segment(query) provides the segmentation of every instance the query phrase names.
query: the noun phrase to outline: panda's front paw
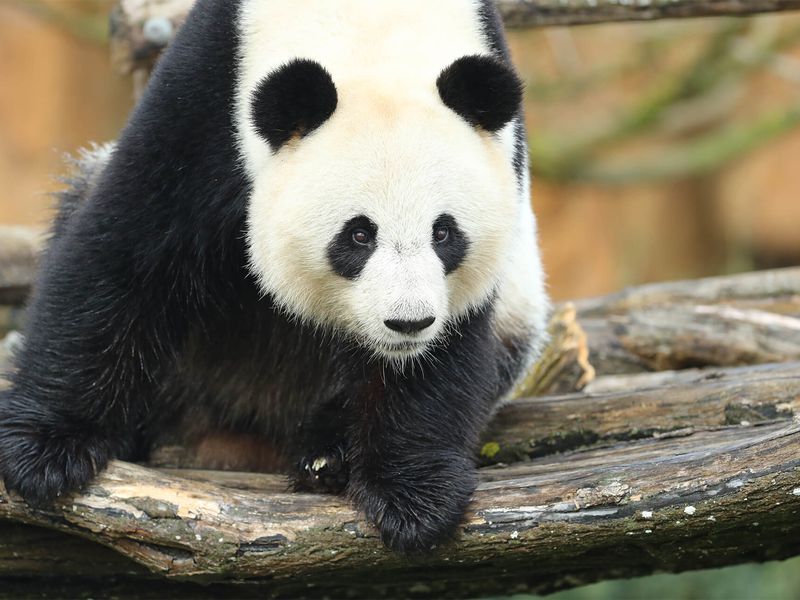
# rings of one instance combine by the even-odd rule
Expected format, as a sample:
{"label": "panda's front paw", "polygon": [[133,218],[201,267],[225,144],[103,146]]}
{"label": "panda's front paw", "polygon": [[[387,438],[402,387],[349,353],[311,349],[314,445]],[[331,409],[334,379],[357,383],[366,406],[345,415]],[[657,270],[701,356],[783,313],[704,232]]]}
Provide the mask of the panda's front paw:
{"label": "panda's front paw", "polygon": [[359,490],[351,488],[351,493],[371,521],[377,526],[384,544],[393,551],[410,555],[427,553],[455,539],[476,485],[476,476],[472,464],[465,464],[459,469],[453,465],[435,472],[422,473],[416,478],[399,477],[392,481],[374,482]]}
{"label": "panda's front paw", "polygon": [[307,491],[319,493],[327,493],[338,494],[345,490],[348,480],[348,468],[344,450],[341,446],[337,445],[319,451],[309,453],[300,460],[298,474],[297,472],[294,488],[298,491]]}
{"label": "panda's front paw", "polygon": [[54,437],[23,432],[0,424],[0,471],[7,489],[18,493],[33,507],[46,507],[61,495],[82,489],[107,465],[109,458],[108,446],[96,440]]}

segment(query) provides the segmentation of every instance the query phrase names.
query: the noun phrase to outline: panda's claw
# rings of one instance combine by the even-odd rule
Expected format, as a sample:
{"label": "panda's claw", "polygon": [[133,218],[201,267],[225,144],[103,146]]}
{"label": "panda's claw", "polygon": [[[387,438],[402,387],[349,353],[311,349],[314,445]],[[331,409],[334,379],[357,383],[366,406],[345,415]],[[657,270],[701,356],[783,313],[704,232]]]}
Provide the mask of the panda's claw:
{"label": "panda's claw", "polygon": [[322,493],[340,494],[345,488],[348,481],[348,469],[343,448],[336,446],[318,452],[311,452],[300,460],[299,473],[295,482],[295,490]]}

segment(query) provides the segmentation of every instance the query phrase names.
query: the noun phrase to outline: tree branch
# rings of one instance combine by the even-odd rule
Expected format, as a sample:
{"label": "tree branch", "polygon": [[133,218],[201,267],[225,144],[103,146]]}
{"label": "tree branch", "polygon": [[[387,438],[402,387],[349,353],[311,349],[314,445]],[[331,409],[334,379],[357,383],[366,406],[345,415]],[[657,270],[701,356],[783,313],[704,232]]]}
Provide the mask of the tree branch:
{"label": "tree branch", "polygon": [[[338,499],[299,494],[265,493],[195,481],[117,462],[82,496],[65,499],[55,511],[34,511],[17,500],[0,495],[1,517],[71,532],[113,547],[124,555],[162,575],[211,581],[260,579],[273,595],[384,597],[390,596],[463,597],[518,591],[542,592],[612,576],[629,576],[658,570],[681,570],[792,556],[800,551],[795,513],[800,507],[800,434],[797,427],[784,422],[762,427],[722,429],[680,438],[643,441],[514,467],[484,470],[460,542],[418,562],[404,560],[383,549],[375,532],[350,506]],[[796,378],[791,385],[800,392]]]}
{"label": "tree branch", "polygon": [[705,17],[706,16],[743,16],[763,13],[796,10],[800,9],[800,1],[794,0],[649,0],[642,2],[627,2],[619,0],[597,0],[590,2],[583,0],[496,0],[507,26],[511,28],[521,28],[563,25],[578,25],[625,21],[646,21],[662,19]]}

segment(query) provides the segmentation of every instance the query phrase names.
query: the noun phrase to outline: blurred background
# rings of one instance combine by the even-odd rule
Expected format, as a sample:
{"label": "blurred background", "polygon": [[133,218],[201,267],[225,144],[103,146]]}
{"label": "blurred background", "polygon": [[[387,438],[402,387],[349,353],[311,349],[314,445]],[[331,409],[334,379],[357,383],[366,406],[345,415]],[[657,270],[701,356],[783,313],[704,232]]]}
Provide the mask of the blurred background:
{"label": "blurred background", "polygon": [[[746,19],[709,19],[510,32],[512,52],[527,85],[527,111],[531,140],[534,204],[540,223],[541,243],[552,295],[559,300],[607,293],[628,285],[668,279],[697,277],[800,264],[800,16],[783,14]],[[47,227],[52,212],[48,193],[58,189],[63,157],[90,143],[114,140],[134,102],[132,78],[113,72],[106,35],[112,0],[0,0],[0,223]],[[653,577],[633,582],[613,582],[565,593],[570,598],[800,598],[800,561],[778,564],[742,567],[711,573]]]}

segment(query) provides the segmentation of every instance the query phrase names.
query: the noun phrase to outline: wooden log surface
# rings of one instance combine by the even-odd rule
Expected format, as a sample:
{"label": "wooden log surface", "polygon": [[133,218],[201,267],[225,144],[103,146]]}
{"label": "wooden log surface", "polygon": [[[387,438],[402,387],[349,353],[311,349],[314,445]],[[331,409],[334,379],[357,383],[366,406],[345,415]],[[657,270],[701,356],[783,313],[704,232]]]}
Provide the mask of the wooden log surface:
{"label": "wooden log surface", "polygon": [[482,461],[510,463],[580,449],[640,439],[687,436],[701,430],[735,426],[746,426],[800,418],[800,362],[742,368],[697,370],[612,378],[604,384],[602,379],[595,380],[583,393],[520,399],[502,408],[484,435]]}
{"label": "wooden log surface", "polygon": [[[625,21],[646,21],[659,19],[713,16],[742,16],[771,12],[800,10],[800,0],[643,0],[637,1],[611,0],[497,0],[500,11],[508,27],[517,28],[592,24]],[[194,0],[119,0],[111,18],[112,52],[117,69],[126,74],[146,72],[183,21]]]}
{"label": "wooden log surface", "polygon": [[[543,591],[609,577],[785,557],[800,553],[800,526],[795,515],[800,503],[800,436],[797,413],[800,402],[800,365],[787,364],[708,372],[676,373],[651,382],[638,375],[639,391],[590,393],[519,401],[501,410],[487,439],[501,448],[493,457],[528,461],[486,467],[459,542],[420,562],[397,558],[382,548],[375,532],[349,504],[337,498],[285,493],[285,484],[278,476],[180,471],[159,471],[117,462],[82,496],[63,499],[54,511],[34,511],[17,499],[0,493],[0,518],[74,533],[111,547],[156,573],[204,581],[261,580],[269,594],[317,596],[349,594],[370,597],[414,594],[423,597]],[[0,549],[0,575],[20,569],[20,557],[10,557]],[[31,541],[40,557],[26,569],[51,569],[46,552]],[[105,563],[109,574],[121,575],[132,566],[114,560]],[[539,449],[508,456],[508,448]],[[557,438],[568,442],[562,445],[543,443]]]}
{"label": "wooden log surface", "polygon": [[800,317],[800,267],[786,268],[699,279],[663,282],[632,287],[610,295],[574,301],[575,306],[581,318],[606,318],[610,316],[629,313],[634,310],[677,304],[729,305]]}
{"label": "wooden log surface", "polygon": [[[797,427],[781,423],[762,427],[722,429],[683,438],[644,441],[501,469],[485,470],[459,542],[421,560],[407,560],[385,551],[373,529],[347,504],[335,498],[297,494],[264,493],[199,482],[117,462],[82,496],[66,499],[55,511],[34,511],[15,499],[0,495],[0,516],[77,534],[108,545],[153,571],[167,576],[211,581],[262,580],[266,591],[273,596],[460,597],[528,591],[541,592],[613,576],[628,576],[659,570],[673,571],[792,556],[800,552],[796,512],[800,506],[800,434]],[[129,566],[110,562],[105,566],[115,574]],[[50,568],[45,559],[30,567]]]}
{"label": "wooden log surface", "polygon": [[654,0],[496,0],[507,26],[511,28],[527,28],[532,27],[578,25],[625,21],[648,21],[662,19],[689,18],[713,16],[744,16],[762,13],[796,10],[800,9],[800,2],[792,0]]}

